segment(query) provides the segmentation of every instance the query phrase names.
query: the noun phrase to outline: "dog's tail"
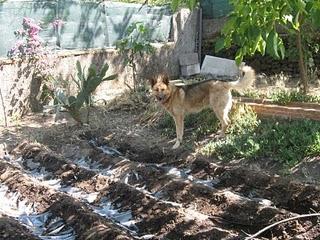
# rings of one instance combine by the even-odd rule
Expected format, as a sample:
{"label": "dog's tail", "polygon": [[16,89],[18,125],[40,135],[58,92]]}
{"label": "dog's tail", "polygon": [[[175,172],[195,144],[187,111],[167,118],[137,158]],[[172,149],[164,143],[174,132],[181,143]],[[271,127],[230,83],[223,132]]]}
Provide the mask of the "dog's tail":
{"label": "dog's tail", "polygon": [[250,66],[244,66],[241,68],[242,76],[239,80],[238,80],[234,82],[228,82],[228,85],[233,89],[241,93],[246,89],[250,87],[256,79],[255,72]]}

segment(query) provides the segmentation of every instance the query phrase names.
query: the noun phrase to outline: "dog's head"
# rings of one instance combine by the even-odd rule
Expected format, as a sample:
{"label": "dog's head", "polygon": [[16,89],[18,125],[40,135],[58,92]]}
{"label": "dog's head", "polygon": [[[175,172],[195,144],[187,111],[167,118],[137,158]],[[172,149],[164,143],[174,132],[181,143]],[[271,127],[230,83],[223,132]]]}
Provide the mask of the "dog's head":
{"label": "dog's head", "polygon": [[164,74],[159,74],[150,79],[150,83],[152,90],[152,92],[153,94],[160,103],[164,103],[170,98],[171,92],[171,87],[169,84],[169,79],[168,75]]}

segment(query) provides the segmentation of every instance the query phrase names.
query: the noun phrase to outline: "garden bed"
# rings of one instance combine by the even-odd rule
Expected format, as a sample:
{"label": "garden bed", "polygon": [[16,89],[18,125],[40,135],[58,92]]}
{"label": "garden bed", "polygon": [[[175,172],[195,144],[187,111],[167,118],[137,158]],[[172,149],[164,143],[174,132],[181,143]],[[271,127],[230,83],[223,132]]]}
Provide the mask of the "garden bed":
{"label": "garden bed", "polygon": [[[240,161],[235,164],[226,164],[213,157],[207,157],[196,153],[196,149],[190,147],[190,134],[186,132],[186,143],[178,150],[171,150],[172,143],[168,143],[169,138],[163,135],[163,130],[139,124],[142,112],[135,110],[103,110],[93,109],[90,125],[82,126],[50,123],[50,116],[31,116],[20,123],[2,132],[0,139],[8,144],[7,150],[10,154],[1,153],[0,158],[0,183],[3,202],[8,204],[1,216],[11,221],[13,227],[17,229],[16,234],[27,236],[31,239],[45,238],[51,235],[60,239],[217,239],[242,239],[275,222],[319,210],[319,189],[316,184],[295,181],[269,173],[264,169],[258,169],[252,166],[259,164],[259,160],[247,165]],[[287,222],[276,226],[258,236],[254,239],[287,239],[292,237],[310,239],[316,239],[320,236],[319,225],[315,216]],[[11,230],[2,228],[0,237],[13,236]],[[33,219],[42,220],[36,227],[32,226]],[[24,225],[26,218],[29,225]],[[52,220],[57,223],[51,225]],[[267,158],[261,161],[268,162]]]}
{"label": "garden bed", "polygon": [[271,100],[267,99],[255,99],[243,97],[237,97],[233,99],[237,103],[243,103],[251,107],[258,115],[265,116],[279,117],[291,119],[307,119],[316,120],[320,121],[320,104],[314,103],[292,102],[282,105],[278,104]]}

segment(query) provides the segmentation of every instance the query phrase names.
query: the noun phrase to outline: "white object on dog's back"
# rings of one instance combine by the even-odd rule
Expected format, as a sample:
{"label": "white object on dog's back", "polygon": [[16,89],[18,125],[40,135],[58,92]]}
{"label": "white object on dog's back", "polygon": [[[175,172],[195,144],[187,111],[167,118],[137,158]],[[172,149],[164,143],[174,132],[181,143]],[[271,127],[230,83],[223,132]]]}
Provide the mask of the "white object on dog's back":
{"label": "white object on dog's back", "polygon": [[[239,76],[239,66],[237,66],[234,60],[233,60],[206,55],[201,67],[200,73],[204,75],[209,74],[216,76],[228,76],[232,77]],[[244,63],[240,64],[242,65],[243,64],[244,66]]]}

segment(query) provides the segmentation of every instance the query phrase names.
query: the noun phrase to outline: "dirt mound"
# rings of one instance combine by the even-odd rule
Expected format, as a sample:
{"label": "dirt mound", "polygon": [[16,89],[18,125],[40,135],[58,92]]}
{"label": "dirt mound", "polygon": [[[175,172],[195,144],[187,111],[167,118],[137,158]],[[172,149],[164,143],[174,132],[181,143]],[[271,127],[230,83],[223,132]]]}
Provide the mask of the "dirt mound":
{"label": "dirt mound", "polygon": [[[239,164],[225,165],[197,154],[186,145],[178,150],[171,150],[172,143],[156,129],[140,126],[134,114],[129,113],[108,112],[108,121],[91,126],[46,126],[22,125],[19,131],[6,132],[5,138],[10,139],[10,143],[0,155],[0,239],[59,239],[63,240],[84,239],[173,239],[192,239],[196,240],[209,239],[217,240],[230,239],[245,239],[249,236],[270,225],[286,219],[320,211],[320,190],[316,184],[305,184]],[[320,239],[319,218],[314,216],[291,220],[274,226],[258,235],[255,239]]]}
{"label": "dirt mound", "polygon": [[[82,156],[76,153],[73,145],[72,151],[53,151],[42,145],[24,141],[0,162],[0,180],[4,203],[8,202],[3,218],[10,219],[7,224],[18,230],[13,234],[10,229],[6,231],[0,221],[1,238],[10,239],[5,236],[27,236],[23,239],[48,239],[52,236],[62,239],[216,239],[243,239],[265,227],[275,222],[315,211],[320,211],[320,191],[316,186],[302,184],[241,167],[228,167],[215,164],[204,158],[183,159],[183,152],[163,152],[153,156],[159,161],[152,161],[151,156],[159,149],[152,149],[140,143],[138,149],[133,142],[125,148],[121,147],[117,149],[111,148],[103,136],[82,136],[81,149]],[[308,217],[286,222],[275,226],[259,235],[256,239],[318,239],[320,235],[320,227],[317,217]],[[31,224],[24,224],[24,218],[32,222],[34,215],[39,220],[43,214],[48,215],[35,231]],[[170,157],[172,161],[167,161]]]}

